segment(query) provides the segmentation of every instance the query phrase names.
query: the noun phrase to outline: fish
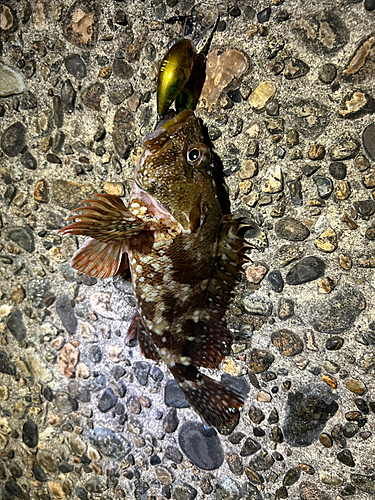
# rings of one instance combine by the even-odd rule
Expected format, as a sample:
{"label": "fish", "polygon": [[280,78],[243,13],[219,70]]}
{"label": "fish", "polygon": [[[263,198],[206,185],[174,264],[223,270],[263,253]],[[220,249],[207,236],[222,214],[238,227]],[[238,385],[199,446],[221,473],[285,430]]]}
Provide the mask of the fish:
{"label": "fish", "polygon": [[192,109],[186,108],[177,114],[173,111],[164,111],[154,130],[146,134],[143,140],[143,151],[135,170],[133,186],[127,204],[118,196],[98,193],[81,204],[66,221],[70,223],[59,231],[62,235],[80,235],[89,237],[72,257],[71,264],[79,272],[102,279],[119,275],[129,268],[136,301],[136,311],[129,326],[126,341],[137,338],[143,355],[148,359],[165,362],[191,406],[207,425],[219,428],[234,423],[245,402],[243,395],[202,373],[199,368],[216,369],[230,351],[233,339],[225,321],[225,314],[236,277],[244,260],[244,240],[239,234],[240,223],[229,214],[223,214],[218,197],[214,174],[215,169],[214,156],[203,135],[200,122]]}

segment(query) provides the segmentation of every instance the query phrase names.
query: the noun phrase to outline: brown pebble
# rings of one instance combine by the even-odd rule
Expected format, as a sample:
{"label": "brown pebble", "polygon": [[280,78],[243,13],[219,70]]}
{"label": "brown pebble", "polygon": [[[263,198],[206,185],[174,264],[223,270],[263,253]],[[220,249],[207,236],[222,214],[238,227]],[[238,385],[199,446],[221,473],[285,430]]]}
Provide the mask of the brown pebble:
{"label": "brown pebble", "polygon": [[327,374],[322,376],[322,380],[330,386],[331,388],[336,389],[337,387],[337,382],[336,378],[330,375]]}
{"label": "brown pebble", "polygon": [[140,396],[138,399],[138,400],[142,407],[149,408],[151,406],[151,402],[149,398],[144,396]]}
{"label": "brown pebble", "polygon": [[325,147],[322,145],[318,144],[315,144],[311,146],[308,152],[308,157],[312,160],[320,160],[324,158],[325,154]]}
{"label": "brown pebble", "polygon": [[337,247],[337,236],[335,232],[332,228],[328,228],[314,241],[315,245],[318,249],[319,250],[326,253],[330,253],[334,251]]}
{"label": "brown pebble", "polygon": [[38,181],[37,180],[34,191],[34,196],[35,200],[36,200],[43,203],[48,203],[49,201],[49,188],[48,184],[46,180],[43,179]]}
{"label": "brown pebble", "polygon": [[356,73],[363,67],[370,52],[375,43],[375,37],[371,35],[371,37],[364,41],[357,49],[355,53],[347,66],[343,71],[343,75],[352,75]]}
{"label": "brown pebble", "polygon": [[258,163],[254,160],[249,159],[249,160],[244,161],[243,165],[242,166],[238,172],[238,177],[242,180],[249,179],[257,175],[258,171]]}
{"label": "brown pebble", "polygon": [[270,402],[272,399],[271,395],[265,391],[259,391],[257,394],[257,401],[260,402]]}
{"label": "brown pebble", "polygon": [[266,266],[260,263],[256,263],[258,264],[251,265],[246,268],[246,276],[249,281],[250,282],[256,284],[260,283],[266,274],[267,274],[268,270]]}
{"label": "brown pebble", "polygon": [[351,190],[349,182],[344,180],[345,181],[340,181],[337,186],[336,193],[336,198],[341,201],[347,199],[350,195]]}
{"label": "brown pebble", "polygon": [[332,447],[333,443],[333,441],[330,435],[326,433],[321,433],[319,436],[319,440],[322,445],[327,448],[328,448]]}
{"label": "brown pebble", "polygon": [[14,303],[18,304],[24,300],[26,296],[26,292],[22,285],[18,285],[12,292],[11,295],[11,299]]}
{"label": "brown pebble", "polygon": [[46,137],[42,139],[41,144],[41,148],[43,152],[46,152],[51,148],[53,140],[52,137]]}
{"label": "brown pebble", "polygon": [[348,214],[344,214],[344,215],[341,220],[347,224],[350,230],[354,230],[357,229],[358,225],[355,222]]}
{"label": "brown pebble", "polygon": [[331,292],[334,288],[336,284],[334,280],[332,278],[326,277],[319,280],[318,283],[319,292],[322,293],[326,294]]}
{"label": "brown pebble", "polygon": [[99,71],[99,77],[104,78],[109,78],[111,76],[112,72],[112,71],[111,67],[107,65],[107,66],[102,67]]}

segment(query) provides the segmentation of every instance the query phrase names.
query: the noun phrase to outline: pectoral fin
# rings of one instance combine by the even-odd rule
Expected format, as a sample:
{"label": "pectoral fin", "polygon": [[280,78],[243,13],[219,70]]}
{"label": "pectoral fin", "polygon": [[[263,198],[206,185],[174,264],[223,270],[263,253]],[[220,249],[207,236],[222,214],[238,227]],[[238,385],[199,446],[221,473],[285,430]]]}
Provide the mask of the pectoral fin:
{"label": "pectoral fin", "polygon": [[128,256],[124,253],[126,249],[126,240],[114,241],[107,243],[90,238],[83,245],[73,256],[71,260],[71,264],[73,268],[87,275],[102,279],[112,277],[122,272],[124,265],[124,261]]}
{"label": "pectoral fin", "polygon": [[138,212],[137,208],[131,210],[125,206],[121,199],[117,196],[106,194],[95,194],[93,199],[85,200],[81,204],[91,203],[88,205],[84,205],[73,210],[73,212],[80,212],[68,218],[66,221],[77,220],[58,231],[64,235],[77,235],[88,236],[102,242],[108,243],[121,240],[138,235],[142,230],[151,230],[158,227],[158,220],[149,216],[147,218],[147,213]]}

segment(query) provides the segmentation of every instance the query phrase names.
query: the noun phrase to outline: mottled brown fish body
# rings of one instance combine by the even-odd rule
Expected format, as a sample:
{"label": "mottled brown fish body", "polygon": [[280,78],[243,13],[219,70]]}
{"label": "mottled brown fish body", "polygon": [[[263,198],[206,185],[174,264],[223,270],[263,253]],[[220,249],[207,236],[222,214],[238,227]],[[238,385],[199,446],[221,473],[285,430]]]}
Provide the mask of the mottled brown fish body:
{"label": "mottled brown fish body", "polygon": [[132,320],[128,334],[128,339],[137,337],[144,355],[152,360],[164,359],[192,407],[209,425],[218,426],[229,424],[236,417],[245,399],[235,391],[200,373],[198,367],[217,368],[230,349],[232,337],[226,326],[224,318],[232,287],[243,260],[243,240],[236,234],[238,225],[230,215],[222,215],[212,174],[214,168],[210,150],[204,141],[199,121],[191,110],[185,110],[176,116],[170,115],[159,122],[155,130],[144,137],[144,150],[135,172],[135,181],[127,207],[120,198],[108,195],[97,195],[85,206],[78,209],[81,213],[72,217],[79,220],[61,230],[66,234],[83,234],[91,237],[72,259],[73,267],[91,276],[110,277],[123,270],[127,256],[131,272],[133,287],[137,302],[137,311]]}

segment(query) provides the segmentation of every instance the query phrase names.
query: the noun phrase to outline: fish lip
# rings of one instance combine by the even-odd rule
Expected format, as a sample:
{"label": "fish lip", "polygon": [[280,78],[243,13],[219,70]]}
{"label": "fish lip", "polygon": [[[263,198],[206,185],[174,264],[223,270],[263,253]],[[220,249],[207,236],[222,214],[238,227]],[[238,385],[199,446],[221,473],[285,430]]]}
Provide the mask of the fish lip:
{"label": "fish lip", "polygon": [[163,118],[158,122],[154,131],[150,132],[144,136],[143,141],[143,145],[149,141],[153,141],[163,135],[173,133],[174,129],[178,129],[179,128],[186,123],[189,118],[194,114],[192,110],[188,109],[185,109],[177,115],[173,117],[172,113],[168,115]]}

